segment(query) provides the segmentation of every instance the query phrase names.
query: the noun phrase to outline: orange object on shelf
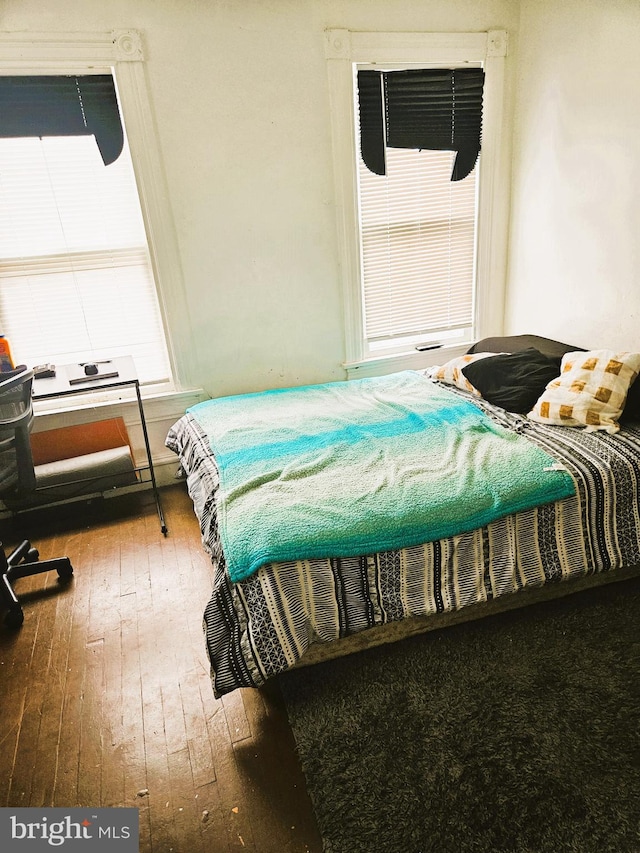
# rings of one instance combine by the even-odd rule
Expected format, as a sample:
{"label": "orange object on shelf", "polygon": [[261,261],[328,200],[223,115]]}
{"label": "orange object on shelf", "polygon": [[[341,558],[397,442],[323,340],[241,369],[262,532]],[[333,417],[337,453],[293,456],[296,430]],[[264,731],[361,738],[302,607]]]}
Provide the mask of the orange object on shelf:
{"label": "orange object on shelf", "polygon": [[0,372],[5,372],[13,370],[15,366],[13,359],[9,342],[3,335],[0,335]]}
{"label": "orange object on shelf", "polygon": [[30,438],[34,465],[41,465],[95,452],[125,446],[130,446],[127,430],[123,419],[119,417],[84,424],[72,425],[39,432],[32,432]]}

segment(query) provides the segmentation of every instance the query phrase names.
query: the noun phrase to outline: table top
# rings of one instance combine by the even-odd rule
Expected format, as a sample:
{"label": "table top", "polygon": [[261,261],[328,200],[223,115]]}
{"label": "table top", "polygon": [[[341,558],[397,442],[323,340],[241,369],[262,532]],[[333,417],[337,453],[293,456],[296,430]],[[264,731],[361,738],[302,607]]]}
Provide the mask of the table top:
{"label": "table top", "polygon": [[43,399],[134,384],[138,384],[138,379],[134,361],[131,356],[122,356],[111,359],[95,362],[99,370],[98,374],[87,376],[84,371],[84,364],[56,365],[56,373],[55,377],[37,378],[33,380],[33,399]]}

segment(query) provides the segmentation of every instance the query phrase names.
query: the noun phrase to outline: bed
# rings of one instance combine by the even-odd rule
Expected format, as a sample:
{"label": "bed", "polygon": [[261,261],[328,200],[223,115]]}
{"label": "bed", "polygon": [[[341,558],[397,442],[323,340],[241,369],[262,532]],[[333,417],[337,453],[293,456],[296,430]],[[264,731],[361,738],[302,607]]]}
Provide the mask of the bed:
{"label": "bed", "polygon": [[[166,443],[178,456],[201,528],[202,540],[214,563],[213,591],[203,616],[214,694],[219,697],[240,687],[257,687],[291,667],[309,664],[409,635],[635,575],[640,561],[640,392],[634,384],[640,368],[640,354],[589,351],[534,335],[486,339],[475,344],[464,358],[440,366],[417,379],[398,374],[400,383],[420,381],[436,388],[430,404],[473,419],[477,411],[482,430],[524,450],[522,465],[529,457],[554,483],[540,496],[518,494],[516,502],[496,508],[495,517],[473,514],[473,522],[453,529],[436,525],[422,542],[413,521],[405,527],[395,519],[392,539],[355,539],[338,554],[325,552],[313,526],[308,541],[294,536],[278,551],[258,547],[258,555],[237,560],[237,545],[228,532],[230,512],[220,493],[245,494],[245,485],[228,480],[238,469],[237,445],[225,446],[215,432],[223,409],[191,409],[170,429]],[[237,539],[243,546],[260,528],[278,525],[279,514],[271,518],[272,495],[260,504],[238,505],[241,523]],[[233,397],[229,434],[235,442],[243,423],[262,423],[262,395]],[[588,381],[605,363],[595,396]],[[427,515],[447,521],[450,503]],[[415,463],[415,440],[399,439]],[[529,471],[521,479],[527,484],[536,477]],[[372,549],[357,550],[361,542],[372,543]],[[356,460],[348,464],[360,479]],[[284,479],[252,474],[252,479]],[[386,429],[382,441],[398,431]],[[365,504],[364,515],[371,514],[371,504]],[[331,383],[340,389],[352,383]],[[376,547],[389,541],[394,547]]]}

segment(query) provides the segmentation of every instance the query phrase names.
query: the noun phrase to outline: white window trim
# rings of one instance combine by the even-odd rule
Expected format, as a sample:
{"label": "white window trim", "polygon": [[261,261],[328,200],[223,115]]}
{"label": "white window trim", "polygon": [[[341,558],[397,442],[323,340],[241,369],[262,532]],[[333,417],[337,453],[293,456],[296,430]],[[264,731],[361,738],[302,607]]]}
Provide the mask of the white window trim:
{"label": "white window trim", "polygon": [[350,378],[425,366],[444,361],[464,351],[467,347],[443,347],[437,350],[371,359],[364,356],[364,333],[361,286],[361,261],[358,240],[358,197],[355,152],[356,131],[353,104],[353,76],[355,63],[388,66],[402,66],[474,62],[483,64],[486,76],[483,109],[482,163],[478,201],[477,289],[475,325],[478,337],[503,333],[508,221],[508,170],[504,148],[504,68],[507,51],[507,32],[498,30],[482,33],[402,33],[362,32],[332,29],[325,33],[325,55],[328,67],[337,218],[344,307],[346,360],[344,366]]}
{"label": "white window trim", "polygon": [[0,33],[0,74],[64,74],[113,73],[120,98],[147,235],[149,249],[175,386],[179,389],[191,387],[196,374],[194,352],[182,342],[193,339],[174,224],[145,76],[142,38],[138,30],[116,30],[109,32],[87,33]]}

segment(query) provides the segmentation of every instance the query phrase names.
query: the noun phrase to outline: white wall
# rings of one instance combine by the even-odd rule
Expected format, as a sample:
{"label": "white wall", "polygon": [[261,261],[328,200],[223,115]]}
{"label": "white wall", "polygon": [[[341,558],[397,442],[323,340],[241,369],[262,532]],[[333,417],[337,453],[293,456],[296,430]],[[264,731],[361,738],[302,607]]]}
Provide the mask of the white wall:
{"label": "white wall", "polygon": [[536,332],[589,348],[603,346],[640,350],[640,251],[638,247],[640,219],[640,3],[634,0],[521,0],[516,96],[512,215],[508,285],[507,328],[512,333]]}
{"label": "white wall", "polygon": [[334,199],[328,93],[323,34],[326,29],[460,31],[517,30],[519,3],[507,0],[182,0],[0,0],[1,30],[106,31],[116,28],[137,28],[143,33],[148,78],[177,232],[193,335],[177,344],[196,351],[197,381],[211,395],[343,378],[344,343]]}

